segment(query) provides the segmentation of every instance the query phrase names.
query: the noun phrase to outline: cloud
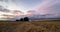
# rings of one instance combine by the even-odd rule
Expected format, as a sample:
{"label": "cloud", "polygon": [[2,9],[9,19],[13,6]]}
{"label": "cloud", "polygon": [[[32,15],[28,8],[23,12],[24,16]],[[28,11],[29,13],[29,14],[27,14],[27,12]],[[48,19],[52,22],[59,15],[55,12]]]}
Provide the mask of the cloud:
{"label": "cloud", "polygon": [[53,14],[55,16],[60,16],[60,0],[45,0],[47,1],[42,1],[42,3],[38,6],[37,13],[44,14]]}
{"label": "cloud", "polygon": [[10,12],[10,10],[5,8],[2,6],[0,6],[0,11],[3,12]]}
{"label": "cloud", "polygon": [[[17,0],[0,0],[0,18],[2,13],[4,15],[5,14],[5,17],[7,15],[13,14],[13,15],[24,15],[25,10],[29,10],[25,14],[30,15],[30,14],[33,15],[33,14],[38,14],[39,15],[39,14],[42,14],[42,15],[49,15],[45,17],[60,17],[60,0],[41,0],[41,2],[38,3],[38,5],[37,4],[34,6],[33,9],[35,9],[35,10],[30,10],[30,9],[32,9],[32,8],[29,7],[30,5],[28,5],[25,7],[25,5],[23,5],[24,2],[23,3],[21,1],[17,1]],[[35,9],[37,7],[37,9]],[[24,11],[23,13],[22,11]],[[5,14],[5,12],[7,13]],[[22,10],[22,11],[19,10]],[[10,12],[8,13],[8,12]],[[33,2],[32,2],[33,3]],[[34,5],[34,4],[33,4]],[[32,5],[31,5],[32,6]],[[36,5],[37,5],[37,6]],[[36,6],[36,7],[35,6]],[[27,9],[28,8],[28,9]],[[9,14],[10,13],[10,14]],[[10,16],[9,17],[10,17]]]}
{"label": "cloud", "polygon": [[17,15],[24,15],[24,12],[23,12],[19,10],[12,10],[12,12],[10,13]]}
{"label": "cloud", "polygon": [[34,10],[30,10],[25,13],[28,15],[35,14],[36,11]]}
{"label": "cloud", "polygon": [[5,16],[7,18],[14,18],[14,16],[13,15],[3,14],[3,16]]}
{"label": "cloud", "polygon": [[15,0],[14,1],[12,0],[2,0],[1,2],[0,0],[0,5],[4,7],[5,8],[10,9],[8,10],[20,9],[20,6],[23,7],[20,5],[19,7],[18,2],[17,4]]}

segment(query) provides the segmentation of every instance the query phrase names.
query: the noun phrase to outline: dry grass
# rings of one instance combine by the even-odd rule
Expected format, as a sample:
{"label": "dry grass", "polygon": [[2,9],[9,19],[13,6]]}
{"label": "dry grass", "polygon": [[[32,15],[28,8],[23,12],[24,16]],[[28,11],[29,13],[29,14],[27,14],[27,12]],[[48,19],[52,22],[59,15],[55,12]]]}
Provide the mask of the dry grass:
{"label": "dry grass", "polygon": [[0,25],[0,32],[60,32],[60,21],[51,21],[47,20],[45,21],[39,21],[27,22],[13,22],[15,21],[9,22],[3,22],[5,21],[2,22],[1,20]]}

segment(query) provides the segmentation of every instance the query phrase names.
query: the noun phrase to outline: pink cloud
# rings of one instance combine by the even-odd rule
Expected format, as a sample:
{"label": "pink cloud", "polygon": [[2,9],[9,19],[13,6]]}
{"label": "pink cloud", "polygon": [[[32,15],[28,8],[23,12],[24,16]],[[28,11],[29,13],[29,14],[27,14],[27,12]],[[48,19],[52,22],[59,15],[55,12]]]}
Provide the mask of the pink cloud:
{"label": "pink cloud", "polygon": [[28,13],[26,14],[35,14],[35,10],[30,10],[26,12]]}
{"label": "pink cloud", "polygon": [[18,10],[13,10],[12,13],[13,14],[20,15],[25,13]]}
{"label": "pink cloud", "polygon": [[46,2],[43,1],[38,7],[37,12],[41,14],[46,14],[50,12],[50,13],[53,12],[49,9],[57,3],[57,1],[50,0],[52,1],[44,1]]}

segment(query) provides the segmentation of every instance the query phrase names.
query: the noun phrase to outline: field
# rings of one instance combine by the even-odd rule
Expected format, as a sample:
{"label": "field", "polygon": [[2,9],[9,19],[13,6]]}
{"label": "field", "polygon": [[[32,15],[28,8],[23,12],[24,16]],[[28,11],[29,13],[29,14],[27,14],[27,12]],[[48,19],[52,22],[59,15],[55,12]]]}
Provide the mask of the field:
{"label": "field", "polygon": [[11,21],[0,21],[0,32],[60,32],[60,20],[54,20],[56,21],[52,20],[46,20],[42,21],[37,21],[27,22],[23,22]]}

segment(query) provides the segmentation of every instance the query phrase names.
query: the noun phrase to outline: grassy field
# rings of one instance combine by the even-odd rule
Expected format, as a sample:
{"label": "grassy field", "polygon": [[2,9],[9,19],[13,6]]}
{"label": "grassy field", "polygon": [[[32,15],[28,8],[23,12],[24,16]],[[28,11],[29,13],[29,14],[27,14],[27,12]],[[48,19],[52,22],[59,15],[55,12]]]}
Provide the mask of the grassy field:
{"label": "grassy field", "polygon": [[38,21],[26,22],[22,22],[10,21],[0,21],[0,32],[60,32],[60,20],[53,20],[55,21],[51,20],[42,20],[44,21],[40,20],[42,21]]}

